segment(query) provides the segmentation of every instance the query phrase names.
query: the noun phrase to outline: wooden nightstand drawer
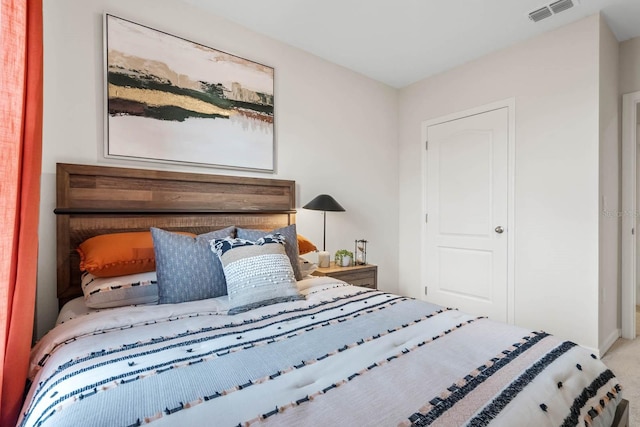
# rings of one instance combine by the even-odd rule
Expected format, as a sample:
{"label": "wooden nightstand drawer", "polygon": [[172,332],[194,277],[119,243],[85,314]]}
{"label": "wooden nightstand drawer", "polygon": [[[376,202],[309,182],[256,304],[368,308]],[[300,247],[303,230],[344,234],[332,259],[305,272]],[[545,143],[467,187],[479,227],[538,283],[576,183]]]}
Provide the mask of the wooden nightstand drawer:
{"label": "wooden nightstand drawer", "polygon": [[318,268],[315,272],[311,273],[316,276],[326,276],[335,278],[357,286],[368,287],[368,288],[377,289],[377,266],[372,264],[361,265],[346,267],[335,266],[332,262],[329,268]]}

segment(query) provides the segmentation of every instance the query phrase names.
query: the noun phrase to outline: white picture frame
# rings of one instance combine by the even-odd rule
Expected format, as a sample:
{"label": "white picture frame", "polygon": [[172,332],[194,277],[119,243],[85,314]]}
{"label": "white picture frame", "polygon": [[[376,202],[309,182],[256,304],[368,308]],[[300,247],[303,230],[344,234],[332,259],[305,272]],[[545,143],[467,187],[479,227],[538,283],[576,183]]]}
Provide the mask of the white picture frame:
{"label": "white picture frame", "polygon": [[105,158],[171,163],[266,172],[275,172],[274,103],[274,68],[233,55],[105,13],[104,23],[105,63],[105,130],[104,153]]}

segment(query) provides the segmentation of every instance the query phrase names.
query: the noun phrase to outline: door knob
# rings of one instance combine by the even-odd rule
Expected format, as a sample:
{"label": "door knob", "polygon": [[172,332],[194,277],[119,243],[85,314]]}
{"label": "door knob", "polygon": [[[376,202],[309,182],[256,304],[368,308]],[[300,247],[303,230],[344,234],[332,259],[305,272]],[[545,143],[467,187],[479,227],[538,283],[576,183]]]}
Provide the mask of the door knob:
{"label": "door knob", "polygon": [[504,228],[502,226],[498,226],[495,228],[495,232],[499,234],[502,234],[504,232]]}

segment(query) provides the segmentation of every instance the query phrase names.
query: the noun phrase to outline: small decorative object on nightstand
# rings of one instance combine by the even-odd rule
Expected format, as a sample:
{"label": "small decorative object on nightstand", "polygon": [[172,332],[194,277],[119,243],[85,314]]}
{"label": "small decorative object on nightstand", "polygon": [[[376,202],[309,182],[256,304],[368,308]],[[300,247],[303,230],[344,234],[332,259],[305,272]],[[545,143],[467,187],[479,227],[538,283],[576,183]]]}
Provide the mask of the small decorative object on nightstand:
{"label": "small decorative object on nightstand", "polygon": [[328,251],[319,251],[318,254],[318,265],[319,267],[328,268],[330,264],[330,255]]}
{"label": "small decorative object on nightstand", "polygon": [[336,251],[334,259],[335,263],[335,265],[345,267],[351,266],[353,258],[353,254],[352,252],[345,249],[340,250]]}
{"label": "small decorative object on nightstand", "polygon": [[355,241],[355,246],[354,255],[355,253],[354,264],[357,265],[366,265],[366,250],[367,240],[361,239]]}
{"label": "small decorative object on nightstand", "polygon": [[377,266],[372,264],[358,265],[347,267],[336,266],[335,263],[331,263],[328,268],[317,268],[311,275],[318,276],[326,276],[335,278],[357,286],[365,287],[373,289],[377,289]]}

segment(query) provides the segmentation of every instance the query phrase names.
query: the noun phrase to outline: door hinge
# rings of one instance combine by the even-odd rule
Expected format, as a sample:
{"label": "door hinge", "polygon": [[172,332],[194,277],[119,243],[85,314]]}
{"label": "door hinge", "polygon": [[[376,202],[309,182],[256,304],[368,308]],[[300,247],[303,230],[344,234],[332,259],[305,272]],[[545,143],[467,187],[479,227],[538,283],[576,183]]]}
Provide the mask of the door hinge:
{"label": "door hinge", "polygon": [[426,285],[424,288],[424,293],[426,297],[428,291],[428,287]]}
{"label": "door hinge", "polygon": [[429,140],[425,141],[425,150],[428,150],[428,141]]}
{"label": "door hinge", "polygon": [[634,233],[635,229],[633,227],[631,231],[633,236],[635,233],[635,231]]}
{"label": "door hinge", "polygon": [[425,214],[425,222],[428,223],[428,214]]}

